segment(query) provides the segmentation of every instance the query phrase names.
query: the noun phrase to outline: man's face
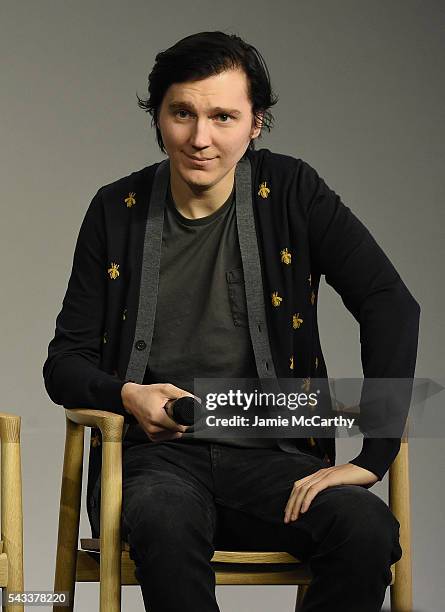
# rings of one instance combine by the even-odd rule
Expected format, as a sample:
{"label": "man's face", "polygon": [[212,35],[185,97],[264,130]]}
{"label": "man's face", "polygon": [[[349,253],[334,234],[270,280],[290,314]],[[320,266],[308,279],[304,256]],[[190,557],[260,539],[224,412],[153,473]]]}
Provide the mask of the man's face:
{"label": "man's face", "polygon": [[[234,168],[245,152],[251,139],[259,135],[261,127],[255,128],[251,104],[247,94],[247,77],[242,69],[232,69],[201,80],[172,84],[166,92],[160,108],[158,122],[165,148],[168,154],[173,171],[194,191],[203,191],[217,184]],[[191,159],[189,155],[210,160],[199,164]]]}

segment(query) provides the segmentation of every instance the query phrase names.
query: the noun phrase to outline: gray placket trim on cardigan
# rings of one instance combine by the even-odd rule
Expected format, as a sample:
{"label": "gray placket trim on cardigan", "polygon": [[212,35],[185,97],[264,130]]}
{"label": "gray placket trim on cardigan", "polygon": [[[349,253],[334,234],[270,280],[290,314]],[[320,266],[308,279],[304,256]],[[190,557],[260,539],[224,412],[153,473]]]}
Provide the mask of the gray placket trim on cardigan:
{"label": "gray placket trim on cardigan", "polygon": [[150,351],[153,336],[158,290],[161,254],[162,235],[164,220],[164,209],[170,173],[169,158],[160,163],[154,176],[146,222],[141,270],[138,311],[133,345],[127,369],[125,380],[142,384],[144,377]]}
{"label": "gray placket trim on cardigan", "polygon": [[[153,336],[158,290],[165,205],[170,172],[170,162],[168,158],[160,163],[155,173],[146,223],[140,285],[139,301],[134,340],[125,380],[142,384],[148,361]],[[247,157],[238,162],[235,170],[236,208],[237,227],[244,276],[249,328],[259,378],[276,378],[275,370],[272,358],[266,321],[261,269],[252,203],[251,172],[251,163]]]}
{"label": "gray placket trim on cardigan", "polygon": [[[236,211],[239,243],[243,268],[250,335],[257,369],[258,376],[261,380],[261,388],[263,392],[278,394],[281,390],[277,383],[275,367],[272,358],[266,319],[261,267],[252,201],[251,168],[251,161],[246,157],[238,163],[236,170]],[[295,443],[290,439],[276,438],[279,447],[286,452],[297,453]]]}
{"label": "gray placket trim on cardigan", "polygon": [[238,233],[244,278],[249,327],[254,355],[259,378],[276,378],[274,363],[272,359],[266,320],[261,268],[252,201],[251,162],[247,157],[238,162],[236,169],[236,213]]}

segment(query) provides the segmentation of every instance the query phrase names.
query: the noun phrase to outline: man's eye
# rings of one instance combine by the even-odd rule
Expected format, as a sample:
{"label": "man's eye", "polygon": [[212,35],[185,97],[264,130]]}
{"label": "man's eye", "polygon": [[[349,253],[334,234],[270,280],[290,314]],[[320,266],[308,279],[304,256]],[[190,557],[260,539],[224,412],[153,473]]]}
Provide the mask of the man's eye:
{"label": "man's eye", "polygon": [[[229,114],[225,113],[221,113],[217,115],[214,116],[221,118],[228,118],[235,119]],[[175,112],[175,115],[179,115],[179,113],[184,113],[188,116],[189,112],[185,110],[179,110]],[[183,115],[178,118],[187,118]],[[229,122],[226,120],[221,121],[224,123],[225,123]]]}

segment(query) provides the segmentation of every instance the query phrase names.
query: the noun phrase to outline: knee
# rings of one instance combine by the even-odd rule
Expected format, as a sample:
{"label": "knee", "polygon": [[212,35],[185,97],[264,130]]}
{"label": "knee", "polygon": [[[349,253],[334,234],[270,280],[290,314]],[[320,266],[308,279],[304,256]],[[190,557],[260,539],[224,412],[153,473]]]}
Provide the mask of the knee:
{"label": "knee", "polygon": [[332,496],[332,514],[335,518],[336,526],[362,553],[371,554],[375,553],[386,558],[389,554],[392,563],[401,556],[401,550],[399,544],[399,529],[400,525],[388,506],[381,498],[367,489],[356,485],[340,485],[331,489],[337,489]]}

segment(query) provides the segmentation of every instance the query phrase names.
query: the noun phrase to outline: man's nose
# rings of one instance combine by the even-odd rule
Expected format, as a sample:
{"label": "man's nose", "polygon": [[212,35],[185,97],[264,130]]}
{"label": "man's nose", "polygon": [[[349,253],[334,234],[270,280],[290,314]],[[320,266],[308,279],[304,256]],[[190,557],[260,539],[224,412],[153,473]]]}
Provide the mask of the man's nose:
{"label": "man's nose", "polygon": [[192,129],[190,137],[190,141],[193,146],[198,149],[202,149],[209,146],[211,143],[211,129],[207,118],[197,119]]}

